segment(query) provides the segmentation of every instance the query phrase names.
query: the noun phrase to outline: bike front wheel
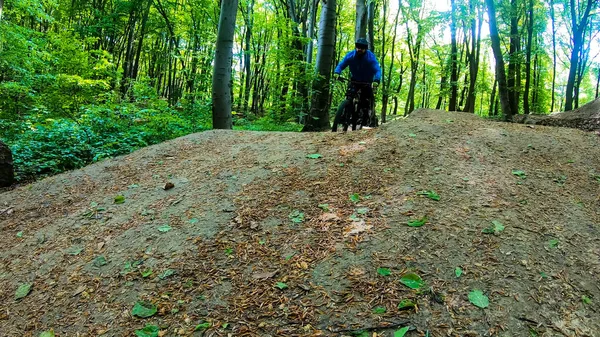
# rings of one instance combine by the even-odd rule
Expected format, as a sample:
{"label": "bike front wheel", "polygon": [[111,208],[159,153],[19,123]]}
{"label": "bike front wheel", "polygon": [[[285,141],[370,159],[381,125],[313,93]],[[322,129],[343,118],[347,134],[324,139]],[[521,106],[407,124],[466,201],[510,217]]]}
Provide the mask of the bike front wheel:
{"label": "bike front wheel", "polygon": [[339,106],[335,115],[333,124],[332,128],[332,132],[337,132],[338,124],[342,124],[344,133],[346,132],[351,121],[352,113],[350,110],[352,106],[352,102],[348,100],[344,100]]}

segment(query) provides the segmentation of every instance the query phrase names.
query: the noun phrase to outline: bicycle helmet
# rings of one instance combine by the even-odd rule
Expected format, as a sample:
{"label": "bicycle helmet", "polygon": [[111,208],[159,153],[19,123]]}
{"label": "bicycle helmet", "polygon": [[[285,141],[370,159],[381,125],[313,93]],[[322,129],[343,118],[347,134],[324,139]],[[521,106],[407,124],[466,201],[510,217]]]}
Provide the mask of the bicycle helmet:
{"label": "bicycle helmet", "polygon": [[356,48],[361,48],[368,49],[369,44],[367,40],[364,38],[360,38],[356,40],[355,45]]}

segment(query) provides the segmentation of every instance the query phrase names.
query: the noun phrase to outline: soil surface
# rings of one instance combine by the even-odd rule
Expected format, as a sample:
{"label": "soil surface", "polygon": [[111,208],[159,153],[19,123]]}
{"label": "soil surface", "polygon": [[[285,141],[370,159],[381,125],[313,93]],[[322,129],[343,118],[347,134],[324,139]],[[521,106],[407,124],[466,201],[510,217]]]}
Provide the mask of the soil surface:
{"label": "soil surface", "polygon": [[[600,336],[600,136],[574,129],[484,121],[470,114],[420,110],[407,117],[375,129],[344,133],[294,133],[215,131],[194,134],[0,193],[0,336],[37,336],[52,329],[57,336],[131,336],[149,324],[160,330],[147,336],[392,336],[403,327],[410,327],[407,336]],[[417,290],[402,284],[411,274]],[[146,314],[135,309],[136,303],[148,307]],[[485,297],[479,303],[473,295],[479,290]]]}

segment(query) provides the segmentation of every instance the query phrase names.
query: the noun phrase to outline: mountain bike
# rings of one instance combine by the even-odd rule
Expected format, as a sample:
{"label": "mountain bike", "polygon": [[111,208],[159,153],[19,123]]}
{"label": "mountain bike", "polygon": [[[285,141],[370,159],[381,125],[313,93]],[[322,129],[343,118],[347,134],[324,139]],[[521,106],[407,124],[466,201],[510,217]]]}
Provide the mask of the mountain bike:
{"label": "mountain bike", "polygon": [[373,102],[369,98],[365,88],[371,88],[372,83],[368,82],[362,82],[349,80],[345,78],[339,77],[338,80],[349,83],[345,94],[346,98],[338,107],[333,123],[332,132],[337,132],[338,124],[342,124],[344,133],[348,130],[349,125],[352,125],[352,130],[355,131],[358,124],[359,130],[366,126],[376,125],[377,121],[373,111]]}

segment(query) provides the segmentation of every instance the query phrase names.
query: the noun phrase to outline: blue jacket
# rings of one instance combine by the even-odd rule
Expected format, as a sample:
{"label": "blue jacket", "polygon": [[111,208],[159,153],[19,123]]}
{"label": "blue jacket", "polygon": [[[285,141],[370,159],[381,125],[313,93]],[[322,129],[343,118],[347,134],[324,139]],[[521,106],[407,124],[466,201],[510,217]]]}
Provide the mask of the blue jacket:
{"label": "blue jacket", "polygon": [[368,49],[363,57],[356,57],[356,51],[354,50],[347,53],[340,63],[337,66],[334,72],[337,74],[341,74],[344,69],[349,66],[352,80],[363,82],[379,82],[381,78],[381,69],[375,55]]}

